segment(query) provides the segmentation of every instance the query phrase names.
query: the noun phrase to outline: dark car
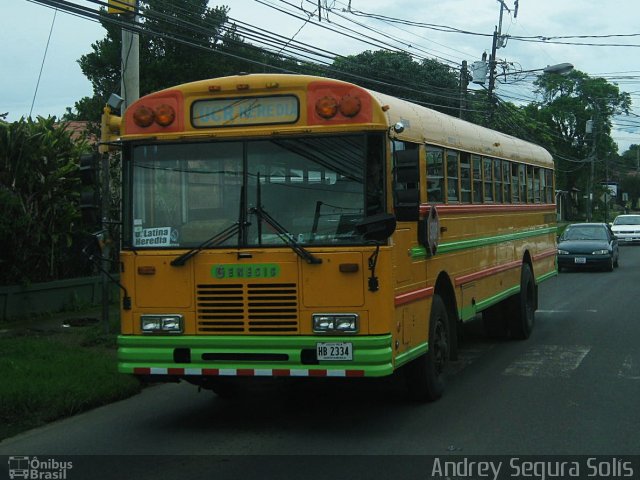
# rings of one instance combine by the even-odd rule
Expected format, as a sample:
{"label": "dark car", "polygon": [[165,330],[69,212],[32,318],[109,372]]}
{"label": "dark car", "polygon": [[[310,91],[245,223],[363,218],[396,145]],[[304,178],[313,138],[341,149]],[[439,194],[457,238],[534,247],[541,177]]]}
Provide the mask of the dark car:
{"label": "dark car", "polygon": [[558,240],[558,266],[560,270],[564,268],[576,268],[599,267],[611,272],[618,265],[619,259],[618,241],[608,225],[604,223],[582,223],[568,225]]}

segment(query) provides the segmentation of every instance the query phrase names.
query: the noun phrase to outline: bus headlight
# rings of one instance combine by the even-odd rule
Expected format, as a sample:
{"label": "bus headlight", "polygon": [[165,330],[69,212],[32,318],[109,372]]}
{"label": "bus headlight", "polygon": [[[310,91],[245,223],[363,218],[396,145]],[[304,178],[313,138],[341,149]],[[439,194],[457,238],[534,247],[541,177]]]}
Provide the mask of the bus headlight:
{"label": "bus headlight", "polygon": [[183,319],[182,315],[141,315],[141,329],[142,333],[153,333],[179,334],[183,332]]}
{"label": "bus headlight", "polygon": [[316,333],[358,333],[358,322],[359,318],[358,314],[352,314],[333,313],[329,314],[312,314],[313,330]]}

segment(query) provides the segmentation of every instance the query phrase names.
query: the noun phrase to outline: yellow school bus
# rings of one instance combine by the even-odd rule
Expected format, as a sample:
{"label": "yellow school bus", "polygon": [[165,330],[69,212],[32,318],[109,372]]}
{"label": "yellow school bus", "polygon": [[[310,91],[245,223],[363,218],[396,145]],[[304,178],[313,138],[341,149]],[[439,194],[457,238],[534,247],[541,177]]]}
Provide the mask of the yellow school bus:
{"label": "yellow school bus", "polygon": [[124,288],[118,358],[120,372],[163,381],[184,380],[225,395],[239,382],[258,377],[379,377],[401,372],[414,399],[432,400],[442,396],[447,363],[456,356],[460,324],[481,314],[489,333],[523,339],[531,335],[539,283],[556,274],[553,157],[539,146],[346,82],[304,75],[254,74],[211,79],[181,85],[144,96],[115,118],[105,109],[103,141],[121,147],[123,175],[121,278]]}

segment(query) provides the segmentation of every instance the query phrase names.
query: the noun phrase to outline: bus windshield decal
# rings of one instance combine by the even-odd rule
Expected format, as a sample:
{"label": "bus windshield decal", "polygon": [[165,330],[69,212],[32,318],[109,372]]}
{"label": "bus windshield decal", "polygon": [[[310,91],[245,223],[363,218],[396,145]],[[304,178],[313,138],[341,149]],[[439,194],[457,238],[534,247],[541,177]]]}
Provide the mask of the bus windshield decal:
{"label": "bus windshield decal", "polygon": [[143,246],[148,247],[163,247],[176,245],[178,238],[177,239],[178,232],[174,229],[170,227],[162,227],[148,228],[136,227],[134,234],[134,247],[141,247]]}
{"label": "bus windshield decal", "polygon": [[299,117],[299,106],[298,97],[291,95],[282,96],[254,97],[202,100],[194,102],[191,113],[191,120],[194,127],[199,128],[226,127],[258,125],[295,123]]}

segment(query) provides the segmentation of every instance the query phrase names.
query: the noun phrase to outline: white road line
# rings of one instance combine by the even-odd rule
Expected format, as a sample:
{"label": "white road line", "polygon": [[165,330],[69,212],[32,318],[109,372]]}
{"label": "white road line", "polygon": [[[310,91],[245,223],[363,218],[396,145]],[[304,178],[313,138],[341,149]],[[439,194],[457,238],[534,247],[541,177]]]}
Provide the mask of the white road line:
{"label": "white road line", "polygon": [[540,309],[535,311],[537,312],[535,313],[555,314],[560,313],[578,313],[576,314],[585,313],[596,313],[599,311],[595,309],[579,310],[542,310]]}
{"label": "white road line", "polygon": [[555,377],[568,378],[571,374],[580,364],[590,350],[591,346],[573,345],[539,345],[530,349],[503,371],[503,375],[507,375],[531,377],[542,377],[551,378]]}
{"label": "white road line", "polygon": [[636,380],[640,380],[640,368],[637,364],[634,369],[634,367],[632,355],[627,355],[617,375],[618,377],[626,379]]}

